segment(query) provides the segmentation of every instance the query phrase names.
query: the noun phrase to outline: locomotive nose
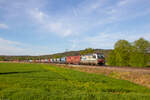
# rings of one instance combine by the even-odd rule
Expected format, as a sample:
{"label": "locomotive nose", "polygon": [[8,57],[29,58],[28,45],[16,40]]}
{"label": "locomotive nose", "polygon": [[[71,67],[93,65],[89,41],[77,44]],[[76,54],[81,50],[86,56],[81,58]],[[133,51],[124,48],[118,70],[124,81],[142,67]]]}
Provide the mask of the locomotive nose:
{"label": "locomotive nose", "polygon": [[100,63],[104,63],[104,59],[99,59],[98,62]]}

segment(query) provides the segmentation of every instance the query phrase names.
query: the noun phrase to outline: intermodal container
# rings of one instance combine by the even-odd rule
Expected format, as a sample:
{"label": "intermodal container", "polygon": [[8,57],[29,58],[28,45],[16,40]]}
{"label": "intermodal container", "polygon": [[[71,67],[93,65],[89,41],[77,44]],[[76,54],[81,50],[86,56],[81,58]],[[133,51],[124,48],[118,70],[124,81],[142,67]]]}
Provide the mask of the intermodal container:
{"label": "intermodal container", "polygon": [[57,58],[56,61],[58,63],[60,63],[60,58]]}
{"label": "intermodal container", "polygon": [[54,62],[53,59],[50,59],[50,62],[53,63]]}
{"label": "intermodal container", "polygon": [[80,62],[80,56],[68,56],[66,60],[68,64],[79,64]]}
{"label": "intermodal container", "polygon": [[66,63],[66,57],[62,57],[61,59],[60,57],[60,63]]}
{"label": "intermodal container", "polygon": [[52,60],[48,59],[48,63],[52,62],[50,61]]}

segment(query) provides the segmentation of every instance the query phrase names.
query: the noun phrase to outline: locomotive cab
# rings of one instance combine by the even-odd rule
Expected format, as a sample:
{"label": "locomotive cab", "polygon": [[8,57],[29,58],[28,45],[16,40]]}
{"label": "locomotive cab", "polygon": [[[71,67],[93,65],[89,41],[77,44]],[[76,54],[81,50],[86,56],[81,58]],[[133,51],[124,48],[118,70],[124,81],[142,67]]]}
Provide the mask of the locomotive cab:
{"label": "locomotive cab", "polygon": [[105,63],[105,61],[104,54],[97,54],[98,64],[100,65],[104,65]]}

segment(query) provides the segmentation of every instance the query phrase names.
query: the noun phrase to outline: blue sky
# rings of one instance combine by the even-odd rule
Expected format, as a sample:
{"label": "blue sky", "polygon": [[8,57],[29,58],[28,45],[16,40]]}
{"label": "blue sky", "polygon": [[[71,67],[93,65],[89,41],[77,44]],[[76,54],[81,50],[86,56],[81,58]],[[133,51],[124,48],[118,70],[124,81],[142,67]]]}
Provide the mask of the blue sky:
{"label": "blue sky", "polygon": [[120,39],[125,39],[131,42],[141,37],[143,37],[148,40],[150,40],[150,0],[0,0],[0,55],[40,55],[51,54],[59,52],[84,49],[89,47],[94,48],[108,49],[112,49],[115,42]]}

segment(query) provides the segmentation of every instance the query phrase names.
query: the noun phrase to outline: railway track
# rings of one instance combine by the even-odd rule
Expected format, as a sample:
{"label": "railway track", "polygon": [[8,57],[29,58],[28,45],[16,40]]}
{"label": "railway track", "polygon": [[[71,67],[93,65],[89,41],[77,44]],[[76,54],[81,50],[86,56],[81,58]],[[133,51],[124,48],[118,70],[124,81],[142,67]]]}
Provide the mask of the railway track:
{"label": "railway track", "polygon": [[116,70],[120,71],[125,72],[143,72],[150,73],[150,68],[149,67],[145,68],[131,67],[126,67],[112,66],[105,66],[91,65],[80,65],[66,64],[56,64],[56,65],[70,67],[84,68],[97,69],[103,69],[114,70],[118,71]]}

